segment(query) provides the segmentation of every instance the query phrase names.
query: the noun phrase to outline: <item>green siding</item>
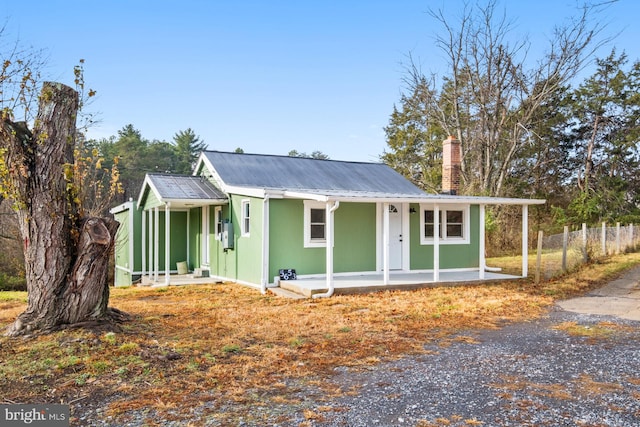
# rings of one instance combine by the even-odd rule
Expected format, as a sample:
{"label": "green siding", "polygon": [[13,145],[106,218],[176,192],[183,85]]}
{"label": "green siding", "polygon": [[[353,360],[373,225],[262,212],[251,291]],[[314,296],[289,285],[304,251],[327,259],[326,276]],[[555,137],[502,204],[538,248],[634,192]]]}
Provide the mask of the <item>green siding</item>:
{"label": "green siding", "polygon": [[[473,204],[470,208],[470,242],[467,244],[440,244],[440,268],[445,269],[468,268],[479,268],[479,207]],[[410,270],[433,269],[433,245],[420,245],[420,234],[422,230],[422,226],[420,223],[420,215],[417,213],[410,216],[410,232],[411,236],[410,249],[411,254],[410,265]],[[421,206],[415,205],[411,205],[418,213]]]}
{"label": "green siding", "polygon": [[334,239],[334,272],[346,272],[375,271],[376,267],[376,205],[372,203],[341,203],[334,215],[335,226]]}
{"label": "green siding", "polygon": [[[316,248],[304,248],[304,204],[302,200],[270,200],[270,243],[269,274],[270,280],[278,274],[278,270],[284,268],[294,268],[299,275],[324,274],[326,270],[326,252],[324,247]],[[334,272],[374,271],[376,266],[376,205],[372,203],[341,203],[334,215]]]}
{"label": "green siding", "polygon": [[[262,269],[262,219],[263,199],[236,195],[230,195],[230,205],[222,205],[222,220],[228,220],[233,224],[234,232],[234,249],[224,250],[221,240],[216,239],[215,206],[210,206],[210,258],[211,274],[234,280],[257,284],[261,283]],[[241,206],[244,199],[250,200],[250,231],[249,236],[242,236],[241,221]]]}
{"label": "green siding", "polygon": [[[257,284],[261,283],[262,269],[262,248],[263,228],[262,224],[263,216],[263,200],[258,198],[252,198],[234,195],[232,198],[232,222],[234,222],[235,242],[233,251],[227,251],[227,257],[231,254],[233,258],[233,262],[235,269],[235,279]],[[248,237],[243,237],[241,227],[242,215],[241,217],[242,200],[246,199],[250,200],[250,232]]]}
{"label": "green siding", "polygon": [[325,248],[304,248],[304,206],[302,200],[279,199],[272,199],[270,203],[269,217],[270,221],[269,244],[270,251],[269,264],[269,277],[271,282],[277,274],[279,269],[288,268],[294,268],[299,275],[325,273]]}
{"label": "green siding", "polygon": [[164,203],[161,202],[153,191],[151,191],[151,188],[147,187],[146,192],[146,196],[144,200],[143,206],[139,207],[142,209],[147,209],[156,207],[160,206],[164,206]]}
{"label": "green siding", "polygon": [[128,272],[123,270],[123,268],[130,271],[129,246],[130,235],[129,232],[129,216],[135,214],[130,208],[114,215],[115,219],[120,223],[116,236],[116,240],[114,250],[115,268],[114,286],[129,286],[132,282],[131,274]]}
{"label": "green siding", "polygon": [[201,264],[201,254],[202,222],[201,218],[202,212],[202,208],[199,207],[190,209],[189,213],[190,217],[189,242],[189,252],[190,256],[188,269],[192,270],[200,266]]}

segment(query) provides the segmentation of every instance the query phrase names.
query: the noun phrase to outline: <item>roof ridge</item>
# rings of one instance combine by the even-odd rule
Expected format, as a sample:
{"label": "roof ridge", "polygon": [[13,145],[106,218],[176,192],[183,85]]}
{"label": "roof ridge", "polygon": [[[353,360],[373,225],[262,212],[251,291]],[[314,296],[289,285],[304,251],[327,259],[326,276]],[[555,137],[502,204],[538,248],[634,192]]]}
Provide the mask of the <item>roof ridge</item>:
{"label": "roof ridge", "polygon": [[225,151],[217,150],[203,150],[203,152],[237,155],[240,156],[270,157],[274,157],[291,159],[311,161],[322,161],[326,162],[347,163],[357,164],[378,165],[387,165],[382,162],[373,162],[359,161],[345,160],[325,159],[321,159],[309,157],[301,157],[278,154],[249,153],[242,153]]}

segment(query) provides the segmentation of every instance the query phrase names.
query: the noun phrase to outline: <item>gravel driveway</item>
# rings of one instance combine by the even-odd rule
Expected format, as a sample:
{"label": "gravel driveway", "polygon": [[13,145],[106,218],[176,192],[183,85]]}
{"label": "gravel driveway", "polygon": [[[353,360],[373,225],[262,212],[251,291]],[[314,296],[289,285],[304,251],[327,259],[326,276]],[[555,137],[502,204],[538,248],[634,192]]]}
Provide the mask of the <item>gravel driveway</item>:
{"label": "gravel driveway", "polygon": [[[544,318],[533,322],[510,325],[499,330],[477,332],[470,335],[479,343],[457,343],[447,348],[431,347],[435,354],[402,360],[377,367],[368,372],[354,374],[345,371],[334,380],[346,388],[357,386],[360,392],[358,396],[338,399],[332,406],[345,412],[331,412],[314,425],[349,426],[509,426],[640,426],[640,322],[566,312],[556,309]],[[563,329],[554,329],[559,325],[570,326],[572,321],[582,333],[596,332],[597,337],[573,336]]]}
{"label": "gravel driveway", "polygon": [[640,309],[640,268],[634,268],[616,281],[583,297],[561,302],[544,317],[532,322],[512,324],[499,329],[469,332],[467,338],[446,348],[435,346],[426,348],[434,353],[377,366],[366,372],[355,373],[344,371],[333,380],[345,390],[354,387],[360,391],[357,396],[344,397],[330,402],[321,419],[311,421],[311,425],[334,426],[483,426],[640,426],[640,323],[638,313]]}

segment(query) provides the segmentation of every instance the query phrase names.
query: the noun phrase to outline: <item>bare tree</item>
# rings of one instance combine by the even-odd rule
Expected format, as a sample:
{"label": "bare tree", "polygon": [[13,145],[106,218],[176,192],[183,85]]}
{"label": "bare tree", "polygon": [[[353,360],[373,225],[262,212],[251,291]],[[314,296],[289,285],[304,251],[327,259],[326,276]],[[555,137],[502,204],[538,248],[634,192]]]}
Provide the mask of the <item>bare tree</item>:
{"label": "bare tree", "polygon": [[39,97],[38,111],[32,131],[24,121],[14,121],[6,114],[0,123],[0,152],[2,156],[0,175],[3,188],[11,195],[17,209],[18,221],[25,259],[28,300],[27,308],[7,331],[8,336],[55,330],[62,326],[90,322],[101,322],[125,319],[124,313],[108,308],[109,288],[107,282],[108,261],[118,223],[111,218],[85,217],[74,187],[73,173],[76,124],[79,101],[78,93],[73,89],[58,83],[45,83]]}
{"label": "bare tree", "polygon": [[[584,5],[577,17],[556,28],[543,57],[536,61],[528,59],[530,43],[526,38],[513,38],[513,24],[504,13],[498,13],[495,0],[483,6],[466,6],[458,22],[453,23],[446,18],[442,9],[430,11],[430,15],[443,26],[444,32],[436,37],[436,43],[447,59],[448,71],[441,79],[442,90],[436,90],[436,78],[425,79],[433,83],[431,90],[421,92],[428,96],[428,111],[447,135],[455,135],[462,143],[463,157],[462,162],[463,184],[466,192],[490,195],[505,195],[504,184],[521,150],[531,142],[529,129],[535,126],[534,119],[538,110],[553,98],[556,92],[561,89],[591,60],[594,52],[608,40],[597,40],[603,28],[602,24],[593,20],[602,6]],[[406,81],[413,92],[415,85],[424,84],[425,78],[420,69],[413,62],[408,69]]]}

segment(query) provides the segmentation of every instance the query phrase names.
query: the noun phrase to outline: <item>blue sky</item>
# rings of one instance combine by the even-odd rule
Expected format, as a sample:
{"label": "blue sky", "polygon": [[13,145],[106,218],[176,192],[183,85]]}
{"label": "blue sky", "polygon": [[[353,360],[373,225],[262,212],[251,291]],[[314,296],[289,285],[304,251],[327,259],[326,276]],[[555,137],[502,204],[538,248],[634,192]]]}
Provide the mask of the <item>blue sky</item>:
{"label": "blue sky", "polygon": [[[376,161],[386,148],[384,128],[402,89],[402,79],[409,52],[420,62],[425,72],[444,70],[443,55],[434,47],[434,35],[442,29],[426,12],[430,8],[443,8],[447,16],[458,17],[464,1],[418,0],[230,1],[151,1],[117,0],[102,1],[23,0],[1,3],[0,16],[6,19],[5,37],[17,38],[25,45],[46,49],[49,56],[47,72],[50,79],[73,84],[73,66],[85,58],[85,80],[98,94],[90,109],[99,113],[100,123],[91,129],[88,137],[99,138],[116,135],[118,130],[131,122],[148,139],[171,141],[175,133],[191,127],[213,150],[233,151],[237,146],[254,153],[286,154],[293,149],[303,152],[321,151],[337,160]],[[514,35],[528,34],[538,50],[551,35],[553,28],[574,12],[575,0],[502,1],[499,5],[514,22]],[[640,16],[640,1],[618,0],[601,18],[608,23],[606,35],[621,33],[613,43],[633,61],[640,59],[640,35],[636,23]],[[610,52],[611,44],[601,54]]]}

